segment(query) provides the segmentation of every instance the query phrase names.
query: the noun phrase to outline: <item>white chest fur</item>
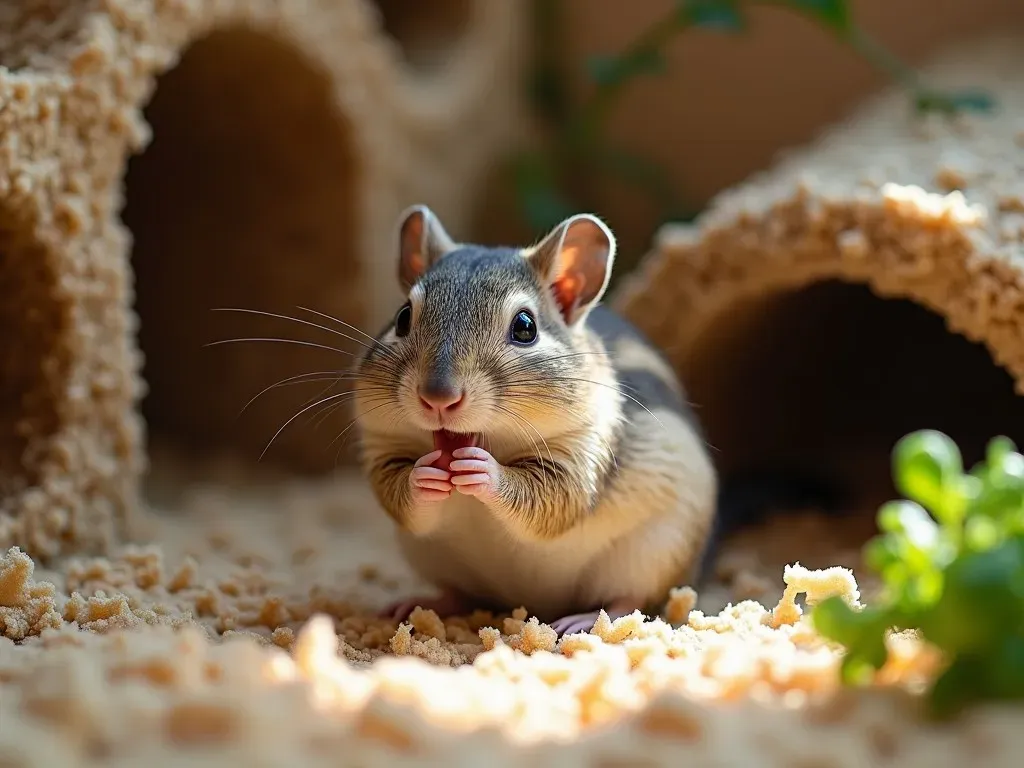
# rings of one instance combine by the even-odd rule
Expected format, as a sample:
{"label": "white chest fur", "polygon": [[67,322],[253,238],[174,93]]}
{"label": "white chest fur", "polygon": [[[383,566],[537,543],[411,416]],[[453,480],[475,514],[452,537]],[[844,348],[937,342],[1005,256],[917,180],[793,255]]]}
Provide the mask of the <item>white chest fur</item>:
{"label": "white chest fur", "polygon": [[425,578],[515,607],[525,605],[532,615],[561,614],[572,609],[587,591],[584,579],[587,564],[595,559],[608,542],[589,535],[583,530],[571,532],[555,541],[535,542],[514,539],[496,516],[475,498],[455,494],[443,504],[443,522],[426,538],[399,532],[399,543],[410,562]]}
{"label": "white chest fur", "polygon": [[628,427],[626,438],[633,449],[619,459],[619,472],[591,517],[554,541],[535,541],[512,537],[499,517],[474,498],[455,494],[442,504],[440,525],[429,536],[417,537],[402,531],[398,540],[411,565],[425,578],[513,608],[524,605],[532,615],[552,617],[591,610],[604,602],[625,597],[656,599],[691,571],[714,515],[717,478],[702,441],[681,415],[661,410],[657,415],[639,415]]}

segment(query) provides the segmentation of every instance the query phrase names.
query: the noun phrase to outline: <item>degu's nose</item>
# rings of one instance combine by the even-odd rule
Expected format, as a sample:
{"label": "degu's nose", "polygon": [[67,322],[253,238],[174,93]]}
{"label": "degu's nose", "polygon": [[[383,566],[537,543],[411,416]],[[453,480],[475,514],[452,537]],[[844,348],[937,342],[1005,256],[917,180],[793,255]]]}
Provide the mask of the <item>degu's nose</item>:
{"label": "degu's nose", "polygon": [[440,413],[455,411],[463,401],[464,393],[462,389],[450,383],[439,383],[427,383],[420,386],[418,392],[421,404],[426,410]]}

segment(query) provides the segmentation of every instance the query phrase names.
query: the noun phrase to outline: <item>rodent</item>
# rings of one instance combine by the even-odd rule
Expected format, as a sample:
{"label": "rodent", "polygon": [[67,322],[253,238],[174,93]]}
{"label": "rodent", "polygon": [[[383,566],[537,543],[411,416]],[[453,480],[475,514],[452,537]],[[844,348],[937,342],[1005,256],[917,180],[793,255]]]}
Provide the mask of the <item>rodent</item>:
{"label": "rodent", "polygon": [[614,265],[617,241],[605,221],[586,212],[568,218],[532,246],[518,248],[456,243],[430,208],[417,204],[402,212],[397,227],[398,278],[407,298],[386,327],[356,360],[354,387],[361,461],[378,501],[396,525],[399,544],[413,569],[442,590],[440,597],[414,596],[391,605],[383,613],[401,621],[418,605],[448,616],[485,606],[510,609],[522,606],[562,634],[590,630],[602,607],[614,618],[644,609],[695,574],[712,530],[719,481],[700,428],[678,377],[658,350],[633,326],[601,303]]}

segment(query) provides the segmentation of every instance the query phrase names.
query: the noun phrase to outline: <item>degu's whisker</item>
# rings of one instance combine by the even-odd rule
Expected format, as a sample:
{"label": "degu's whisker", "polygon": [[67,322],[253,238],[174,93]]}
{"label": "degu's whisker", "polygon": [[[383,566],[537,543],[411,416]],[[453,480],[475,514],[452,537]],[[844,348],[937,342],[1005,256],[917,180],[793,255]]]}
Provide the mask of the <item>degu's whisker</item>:
{"label": "degu's whisker", "polygon": [[280,387],[309,382],[332,380],[339,378],[334,371],[323,371],[319,372],[311,372],[288,377],[266,387],[249,400],[239,413],[240,417],[252,403],[264,394],[272,389]]}
{"label": "degu's whisker", "polygon": [[524,370],[530,370],[538,364],[544,364],[572,358],[586,356],[590,355],[599,356],[613,357],[611,352],[607,351],[598,351],[584,351],[546,357],[528,358],[518,358],[509,360],[513,365],[507,368],[503,367],[501,369],[502,373],[513,373],[520,372]]}
{"label": "degu's whisker", "polygon": [[[514,379],[508,384],[511,386],[541,386],[540,382],[536,380],[526,379]],[[617,382],[615,386],[637,393],[640,391],[635,387],[619,382]],[[552,377],[545,377],[544,381],[551,380]],[[589,382],[591,383],[600,384],[600,382]],[[562,377],[564,380],[570,377]],[[588,380],[579,380],[583,382]],[[612,385],[604,385],[608,387]]]}
{"label": "degu's whisker", "polygon": [[[351,397],[344,399],[327,406],[315,415],[311,416],[313,429],[318,429],[329,416],[343,406],[354,402],[357,398],[360,392],[355,390],[340,394],[347,395],[351,395]],[[374,396],[369,393],[372,391],[363,389],[361,393],[364,400],[373,401],[385,398],[388,393],[380,394]]]}
{"label": "degu's whisker", "polygon": [[355,398],[348,398],[334,403],[325,407],[318,413],[311,417],[311,425],[314,431],[318,429],[326,420],[329,416],[343,406],[352,402]]}
{"label": "degu's whisker", "polygon": [[[666,428],[664,424],[646,405],[636,398],[620,389],[616,386],[600,382],[574,377],[546,377],[546,381],[573,381],[591,384],[608,388],[622,396],[627,398],[642,408],[657,421],[662,428]],[[539,391],[532,396],[544,396],[543,392]]]}
{"label": "degu's whisker", "polygon": [[273,443],[289,424],[304,413],[317,406],[351,393],[339,393],[318,400],[311,405],[304,407],[287,420],[277,431],[271,439],[260,455],[259,460],[261,461]]}
{"label": "degu's whisker", "polygon": [[[355,417],[344,430],[335,437],[327,447],[329,448],[335,442],[344,435],[362,418],[370,413],[375,411],[382,407],[390,405],[390,402],[386,401],[372,408],[371,408]],[[339,447],[339,455],[343,445]]]}
{"label": "degu's whisker", "polygon": [[367,349],[371,349],[371,347],[362,341],[339,331],[320,324],[314,323],[287,315],[259,310],[243,308],[224,307],[222,308],[215,308],[210,311],[221,312],[236,312],[256,315],[280,319],[314,328],[337,335],[360,345]]}
{"label": "degu's whisker", "polygon": [[249,337],[247,338],[239,338],[225,339],[207,343],[204,347],[210,347],[233,343],[260,342],[272,342],[293,344],[299,346],[321,349],[339,354],[343,354],[355,357],[356,355],[350,352],[326,345],[310,342],[306,342],[293,339],[284,338],[262,337]]}
{"label": "degu's whisker", "polygon": [[[377,388],[363,388],[360,390],[351,390],[345,393],[339,393],[343,395],[351,395],[351,398],[337,402],[327,407],[317,414],[310,417],[313,421],[314,430],[329,416],[329,414],[346,403],[356,399],[361,392],[365,400],[372,400],[378,398],[387,396],[388,390],[382,387]],[[314,397],[307,400],[305,404],[323,396],[335,386],[341,382],[340,378],[324,389]]]}
{"label": "degu's whisker", "polygon": [[397,354],[387,346],[369,334],[355,326],[325,313],[309,308],[301,306],[296,306],[301,311],[305,311],[336,323],[357,333],[369,340],[374,348],[378,348],[398,360]]}
{"label": "degu's whisker", "polygon": [[[534,431],[541,439],[548,453],[549,458],[553,467],[555,463],[550,449],[542,435],[536,429],[527,419],[521,417],[513,411],[495,403],[496,409],[509,415],[514,419],[513,424],[532,443],[536,453],[540,454],[539,445],[517,422],[521,421],[531,427]],[[548,482],[547,474],[541,474],[543,492],[547,496],[548,488]]]}

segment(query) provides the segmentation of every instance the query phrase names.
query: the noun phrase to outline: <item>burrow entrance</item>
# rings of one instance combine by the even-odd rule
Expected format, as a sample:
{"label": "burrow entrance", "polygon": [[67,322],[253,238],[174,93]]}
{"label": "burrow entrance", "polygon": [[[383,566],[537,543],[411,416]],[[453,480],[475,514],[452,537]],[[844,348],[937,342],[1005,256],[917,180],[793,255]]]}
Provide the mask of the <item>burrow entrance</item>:
{"label": "burrow entrance", "polygon": [[[220,29],[194,43],[175,68],[162,76],[145,114],[154,134],[150,147],[129,162],[123,218],[132,233],[140,343],[145,356],[144,375],[150,389],[142,404],[150,435],[150,448],[172,445],[194,454],[232,450],[242,459],[255,462],[280,425],[329,384],[322,381],[281,387],[266,394],[240,415],[245,404],[262,389],[291,375],[347,368],[350,356],[286,343],[245,343],[205,347],[210,341],[246,337],[298,339],[348,349],[343,338],[303,326],[257,316],[211,311],[224,306],[298,315],[297,305],[327,313],[344,321],[358,323],[360,274],[355,213],[358,173],[346,118],[335,111],[330,80],[294,48],[251,29]],[[326,448],[344,421],[338,411],[314,434],[311,416],[296,420],[274,443],[263,460],[305,469],[325,469],[335,465],[337,452]]]}
{"label": "burrow entrance", "polygon": [[468,30],[473,20],[475,0],[437,0],[425,3],[421,0],[376,0],[384,31],[397,43],[407,63],[417,71],[426,72],[436,71],[446,63],[455,44]]}
{"label": "burrow entrance", "polygon": [[69,360],[61,337],[66,331],[66,318],[54,300],[56,277],[51,270],[52,261],[42,244],[33,235],[34,221],[0,205],[0,498],[22,490],[36,482],[34,470],[43,456],[34,455],[32,440],[43,449],[60,426],[58,404],[62,401],[67,384]]}
{"label": "burrow entrance", "polygon": [[[804,525],[803,536],[790,521],[758,535],[763,546],[778,548],[778,565],[799,559],[803,564],[825,566],[836,562],[821,539],[847,530],[836,544],[853,554],[865,538],[876,533],[875,515],[882,502],[899,497],[892,483],[891,450],[903,435],[922,428],[942,430],[958,443],[968,466],[981,459],[990,437],[1007,434],[1024,448],[1024,399],[1014,394],[1011,376],[995,363],[985,347],[948,330],[942,317],[908,300],[879,298],[865,286],[830,280],[791,292],[776,294],[730,310],[728,320],[706,335],[688,361],[687,383],[724,476],[763,468],[806,471],[837,481],[852,494],[843,519]],[[777,581],[779,570],[768,571]]]}

